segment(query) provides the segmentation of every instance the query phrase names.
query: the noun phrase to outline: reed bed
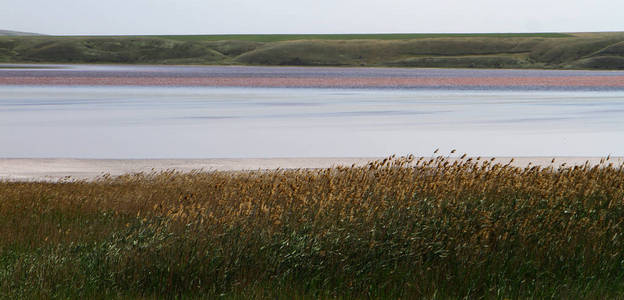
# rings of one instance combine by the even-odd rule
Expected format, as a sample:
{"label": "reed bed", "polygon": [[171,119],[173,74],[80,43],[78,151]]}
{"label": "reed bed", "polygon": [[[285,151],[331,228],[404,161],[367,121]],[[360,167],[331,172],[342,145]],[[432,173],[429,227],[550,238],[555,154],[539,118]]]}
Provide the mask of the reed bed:
{"label": "reed bed", "polygon": [[474,158],[451,160],[442,156],[429,159],[410,157],[392,157],[366,165],[315,170],[284,170],[241,172],[167,172],[102,177],[95,181],[27,182],[0,182],[0,298],[215,298],[411,298],[587,298],[616,297],[624,293],[624,167],[610,164],[607,157],[601,165],[594,165],[520,168]]}

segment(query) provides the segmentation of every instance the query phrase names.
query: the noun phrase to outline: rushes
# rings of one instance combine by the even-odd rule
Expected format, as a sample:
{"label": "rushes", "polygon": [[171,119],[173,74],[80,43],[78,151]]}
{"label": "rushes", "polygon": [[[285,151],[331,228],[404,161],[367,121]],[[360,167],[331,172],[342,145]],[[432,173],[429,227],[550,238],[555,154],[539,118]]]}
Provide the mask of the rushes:
{"label": "rushes", "polygon": [[184,173],[170,172],[104,177],[94,182],[36,183],[0,183],[0,296],[81,297],[85,296],[224,295],[234,297],[270,297],[282,294],[294,297],[406,297],[410,298],[453,297],[548,297],[552,296],[587,297],[615,296],[623,291],[624,250],[624,168],[608,165],[608,157],[600,166],[518,167],[463,156],[459,159],[392,157],[366,165],[317,170],[286,170],[243,172]]}

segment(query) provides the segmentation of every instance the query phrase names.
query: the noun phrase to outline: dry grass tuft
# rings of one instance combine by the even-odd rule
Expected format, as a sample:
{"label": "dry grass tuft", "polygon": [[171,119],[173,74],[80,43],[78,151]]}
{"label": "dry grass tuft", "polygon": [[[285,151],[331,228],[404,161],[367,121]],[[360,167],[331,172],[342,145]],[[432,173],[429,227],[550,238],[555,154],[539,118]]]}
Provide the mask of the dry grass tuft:
{"label": "dry grass tuft", "polygon": [[520,168],[464,156],[455,162],[444,158],[392,157],[366,165],[317,170],[288,170],[241,172],[128,174],[117,178],[104,177],[94,182],[31,183],[0,183],[0,297],[7,297],[164,296],[218,295],[261,298],[288,295],[295,297],[397,297],[422,298],[471,297],[602,297],[622,294],[624,270],[624,167],[611,165],[607,157],[601,165]]}

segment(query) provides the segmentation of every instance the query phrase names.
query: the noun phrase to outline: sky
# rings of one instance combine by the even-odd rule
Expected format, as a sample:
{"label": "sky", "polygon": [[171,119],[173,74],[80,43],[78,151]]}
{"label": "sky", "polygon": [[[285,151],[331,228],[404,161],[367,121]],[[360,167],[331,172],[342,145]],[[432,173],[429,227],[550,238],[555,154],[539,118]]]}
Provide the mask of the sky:
{"label": "sky", "polygon": [[484,32],[569,32],[624,31],[624,0],[528,0],[516,1],[492,0],[259,0],[0,0],[0,29],[62,35],[220,34],[333,33],[461,33]]}

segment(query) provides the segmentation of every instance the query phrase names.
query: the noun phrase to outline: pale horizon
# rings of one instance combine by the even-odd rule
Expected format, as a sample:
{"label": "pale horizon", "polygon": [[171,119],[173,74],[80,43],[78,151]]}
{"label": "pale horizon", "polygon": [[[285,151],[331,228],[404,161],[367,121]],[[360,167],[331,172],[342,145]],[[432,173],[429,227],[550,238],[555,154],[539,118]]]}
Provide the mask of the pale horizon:
{"label": "pale horizon", "polygon": [[69,34],[53,34],[37,32],[18,30],[8,28],[0,28],[1,30],[24,33],[31,33],[49,36],[151,36],[184,35],[198,35],[218,36],[241,35],[353,35],[398,34],[447,34],[451,35],[458,34],[533,34],[531,33],[540,34],[556,33],[569,34],[600,33],[615,33],[624,32],[624,30],[598,31],[502,31],[496,32],[492,31],[488,32],[484,31],[480,32],[348,32],[330,33],[316,32],[294,33],[274,33],[270,32],[264,33],[184,33],[176,34],[172,33],[168,34],[159,34],[155,33],[145,34],[138,33],[134,34],[120,34],[108,33],[83,34],[79,33]]}
{"label": "pale horizon", "polygon": [[547,32],[615,32],[624,30],[624,20],[621,16],[624,4],[608,0],[586,1],[565,1],[561,0],[545,1],[530,0],[504,3],[492,0],[483,0],[470,2],[451,0],[433,2],[425,1],[392,0],[382,3],[370,0],[348,0],[339,2],[324,0],[293,3],[285,0],[272,0],[260,2],[248,0],[241,0],[217,3],[199,0],[172,1],[168,0],[142,0],[130,1],[112,0],[107,2],[88,0],[78,2],[70,0],[47,1],[32,0],[28,1],[8,1],[0,4],[0,29],[54,35],[150,35],[203,34],[210,35],[233,34],[338,34],[397,33],[524,33]]}

